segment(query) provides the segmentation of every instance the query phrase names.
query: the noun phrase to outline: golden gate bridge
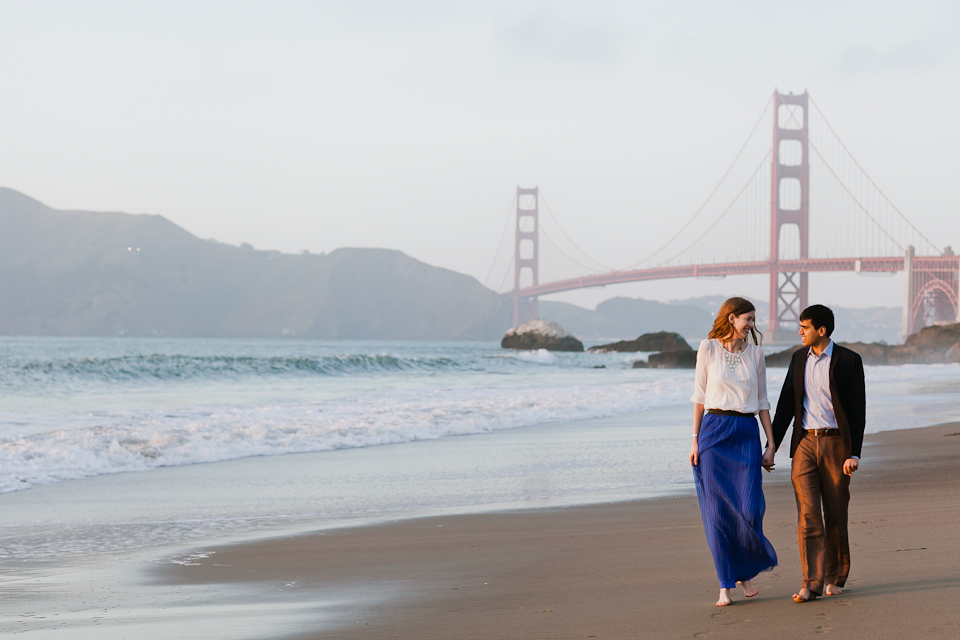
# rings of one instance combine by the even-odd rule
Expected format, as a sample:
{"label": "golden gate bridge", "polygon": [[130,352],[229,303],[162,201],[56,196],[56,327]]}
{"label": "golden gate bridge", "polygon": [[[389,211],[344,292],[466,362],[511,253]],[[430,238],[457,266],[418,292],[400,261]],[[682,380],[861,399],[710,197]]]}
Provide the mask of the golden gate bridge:
{"label": "golden gate bridge", "polygon": [[[539,189],[518,187],[510,215],[515,221],[512,256],[500,287],[502,294],[512,299],[514,327],[538,316],[538,296],[577,289],[648,280],[769,273],[769,316],[766,321],[767,338],[772,342],[788,340],[794,335],[801,310],[808,305],[808,277],[811,272],[904,273],[903,335],[908,335],[932,324],[960,321],[960,256],[930,240],[893,204],[852,155],[808,93],[797,95],[774,92],[738,153],[701,207],[659,248],[636,263],[620,268],[609,267],[583,252],[565,232],[548,206],[544,207],[555,226],[553,234],[542,224],[541,205],[547,205]],[[512,289],[503,290],[512,271]]]}

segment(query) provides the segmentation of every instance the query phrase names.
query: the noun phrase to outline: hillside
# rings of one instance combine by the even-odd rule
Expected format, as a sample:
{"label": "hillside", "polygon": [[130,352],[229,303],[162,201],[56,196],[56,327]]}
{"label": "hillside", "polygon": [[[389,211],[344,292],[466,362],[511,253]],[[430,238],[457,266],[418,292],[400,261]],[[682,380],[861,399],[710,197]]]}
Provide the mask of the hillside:
{"label": "hillside", "polygon": [[397,251],[378,249],[340,249],[325,255],[291,255],[201,240],[161,216],[55,210],[13,190],[0,188],[0,335],[128,335],[347,338],[390,339],[499,339],[511,323],[510,305],[471,277],[425,264]]}
{"label": "hillside", "polygon": [[633,339],[642,334],[663,331],[676,332],[697,342],[708,333],[713,321],[713,314],[695,305],[679,303],[665,303],[642,299],[615,297],[598,304],[595,311],[567,303],[540,300],[539,307],[541,317],[553,320],[581,339],[593,343],[610,342],[623,339]]}
{"label": "hillside", "polygon": [[[829,300],[825,301],[811,299],[811,303],[818,302],[826,304],[831,307],[835,314],[836,324],[836,333],[834,337],[840,342],[885,342],[891,344],[902,342],[902,307],[849,308],[836,305]],[[670,304],[695,306],[708,311],[711,319],[729,295],[722,294],[674,301]],[[747,296],[753,301],[757,308],[757,316],[764,331],[769,308],[767,302]]]}
{"label": "hillside", "polygon": [[[499,340],[512,323],[512,304],[471,277],[425,264],[398,251],[379,249],[339,249],[325,255],[289,254],[228,245],[196,237],[161,216],[55,210],[13,190],[0,188],[0,335],[129,335],[258,337],[284,336],[331,339]],[[668,302],[612,297],[591,310],[562,302],[540,300],[540,317],[554,321],[588,344],[616,341],[658,331],[678,332],[695,345],[706,334],[723,295]],[[899,341],[899,309],[836,309],[839,341]],[[759,318],[765,318],[766,304],[757,300]]]}

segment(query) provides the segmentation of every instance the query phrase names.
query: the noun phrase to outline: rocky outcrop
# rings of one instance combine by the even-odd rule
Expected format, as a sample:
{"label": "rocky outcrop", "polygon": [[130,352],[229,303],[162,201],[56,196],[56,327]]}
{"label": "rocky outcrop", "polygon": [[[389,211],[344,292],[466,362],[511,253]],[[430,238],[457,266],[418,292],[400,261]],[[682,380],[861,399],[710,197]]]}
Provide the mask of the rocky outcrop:
{"label": "rocky outcrop", "polygon": [[[880,343],[867,343],[858,342],[854,343],[839,343],[843,346],[852,350],[860,355],[864,364],[870,365],[902,364],[889,362],[889,353],[903,345],[888,345]],[[788,363],[782,366],[788,366]]]}
{"label": "rocky outcrop", "polygon": [[625,341],[591,347],[587,352],[594,353],[627,352],[657,352],[680,351],[691,351],[692,349],[682,336],[676,333],[661,331],[660,332],[643,334],[635,340]]}
{"label": "rocky outcrop", "polygon": [[951,324],[937,325],[923,328],[918,332],[909,336],[905,342],[904,346],[920,348],[947,349],[955,345],[960,341],[960,322]]}
{"label": "rocky outcrop", "polygon": [[911,358],[916,362],[939,363],[947,363],[960,362],[960,322],[951,324],[926,327],[914,334],[910,335],[894,356],[894,359],[901,358]]}
{"label": "rocky outcrop", "polygon": [[785,350],[771,354],[765,356],[765,363],[767,367],[788,367],[794,352],[803,347],[795,346],[790,347]]}
{"label": "rocky outcrop", "polygon": [[637,361],[633,362],[633,368],[696,368],[696,353],[689,345],[681,335],[671,332],[660,331],[641,335],[636,340],[619,342],[591,347],[588,352],[595,353],[638,352],[652,352],[647,361]]}
{"label": "rocky outcrop", "polygon": [[[859,354],[866,365],[935,364],[960,362],[960,322],[955,324],[926,327],[917,333],[909,336],[903,345],[889,345],[882,343],[839,343]],[[766,356],[766,365],[772,367],[788,367],[793,353],[798,349],[792,346],[790,349]]]}
{"label": "rocky outcrop", "polygon": [[925,364],[960,363],[960,323],[927,327],[916,333],[909,336],[903,345],[887,345],[880,343],[852,343],[843,345],[860,354],[865,364],[875,365]]}
{"label": "rocky outcrop", "polygon": [[651,354],[647,361],[635,361],[632,368],[657,368],[680,369],[694,369],[696,365],[697,352],[688,347],[686,350],[674,350]]}
{"label": "rocky outcrop", "polygon": [[542,349],[553,351],[583,352],[584,350],[582,342],[568,333],[558,324],[552,321],[537,319],[526,323],[516,328],[509,329],[504,335],[501,342],[501,348],[512,349],[533,350]]}

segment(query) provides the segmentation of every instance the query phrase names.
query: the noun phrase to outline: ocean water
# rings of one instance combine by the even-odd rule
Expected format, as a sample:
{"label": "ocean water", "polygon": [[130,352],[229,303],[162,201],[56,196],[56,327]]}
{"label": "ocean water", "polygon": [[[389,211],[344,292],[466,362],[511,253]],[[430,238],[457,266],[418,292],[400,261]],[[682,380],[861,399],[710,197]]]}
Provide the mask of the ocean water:
{"label": "ocean water", "polygon": [[687,394],[688,372],[654,375],[629,369],[636,357],[501,351],[496,345],[472,343],[395,343],[207,340],[71,339],[6,339],[0,342],[0,492],[20,491],[38,485],[99,475],[243,458],[402,443],[554,422],[591,419],[683,403]]}
{"label": "ocean water", "polygon": [[[171,563],[190,565],[229,542],[429,515],[585,504],[694,493],[687,455],[690,447],[692,371],[631,369],[632,361],[647,354],[582,354],[504,351],[492,343],[0,338],[0,590],[4,604],[0,630],[30,637],[164,639],[172,637],[236,638],[271,637],[325,627],[341,607],[370,608],[397,596],[397,586],[371,583],[302,590],[297,584],[169,585],[156,582],[156,566]],[[919,427],[960,418],[960,365],[867,368],[868,431]],[[789,482],[789,460],[781,452],[776,470],[763,482]],[[786,371],[771,368],[767,387],[774,402]],[[862,464],[873,464],[867,446]]]}
{"label": "ocean water", "polygon": [[[587,354],[505,351],[491,343],[296,341],[182,339],[4,338],[0,340],[0,560],[40,561],[295,530],[414,515],[529,506],[578,504],[664,495],[692,490],[687,464],[693,371],[632,369],[632,361],[647,354]],[[960,418],[960,365],[868,367],[868,431],[923,426]],[[768,387],[774,401],[786,371],[771,368]]]}

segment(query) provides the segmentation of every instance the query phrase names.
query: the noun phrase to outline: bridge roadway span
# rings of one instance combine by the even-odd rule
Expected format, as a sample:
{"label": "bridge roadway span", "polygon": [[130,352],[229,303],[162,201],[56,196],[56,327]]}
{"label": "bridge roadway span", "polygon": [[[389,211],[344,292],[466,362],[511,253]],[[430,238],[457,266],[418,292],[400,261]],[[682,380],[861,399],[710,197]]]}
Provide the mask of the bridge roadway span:
{"label": "bridge roadway span", "polygon": [[[810,258],[791,260],[744,262],[669,267],[613,272],[545,283],[504,293],[508,298],[524,298],[583,288],[639,281],[674,278],[703,277],[750,274],[768,274],[772,271],[801,273],[806,272],[848,271],[855,272],[895,272],[904,270],[905,257],[870,257],[866,258]],[[956,262],[959,256],[917,256],[912,258],[914,269],[928,261],[938,263],[945,260]]]}

